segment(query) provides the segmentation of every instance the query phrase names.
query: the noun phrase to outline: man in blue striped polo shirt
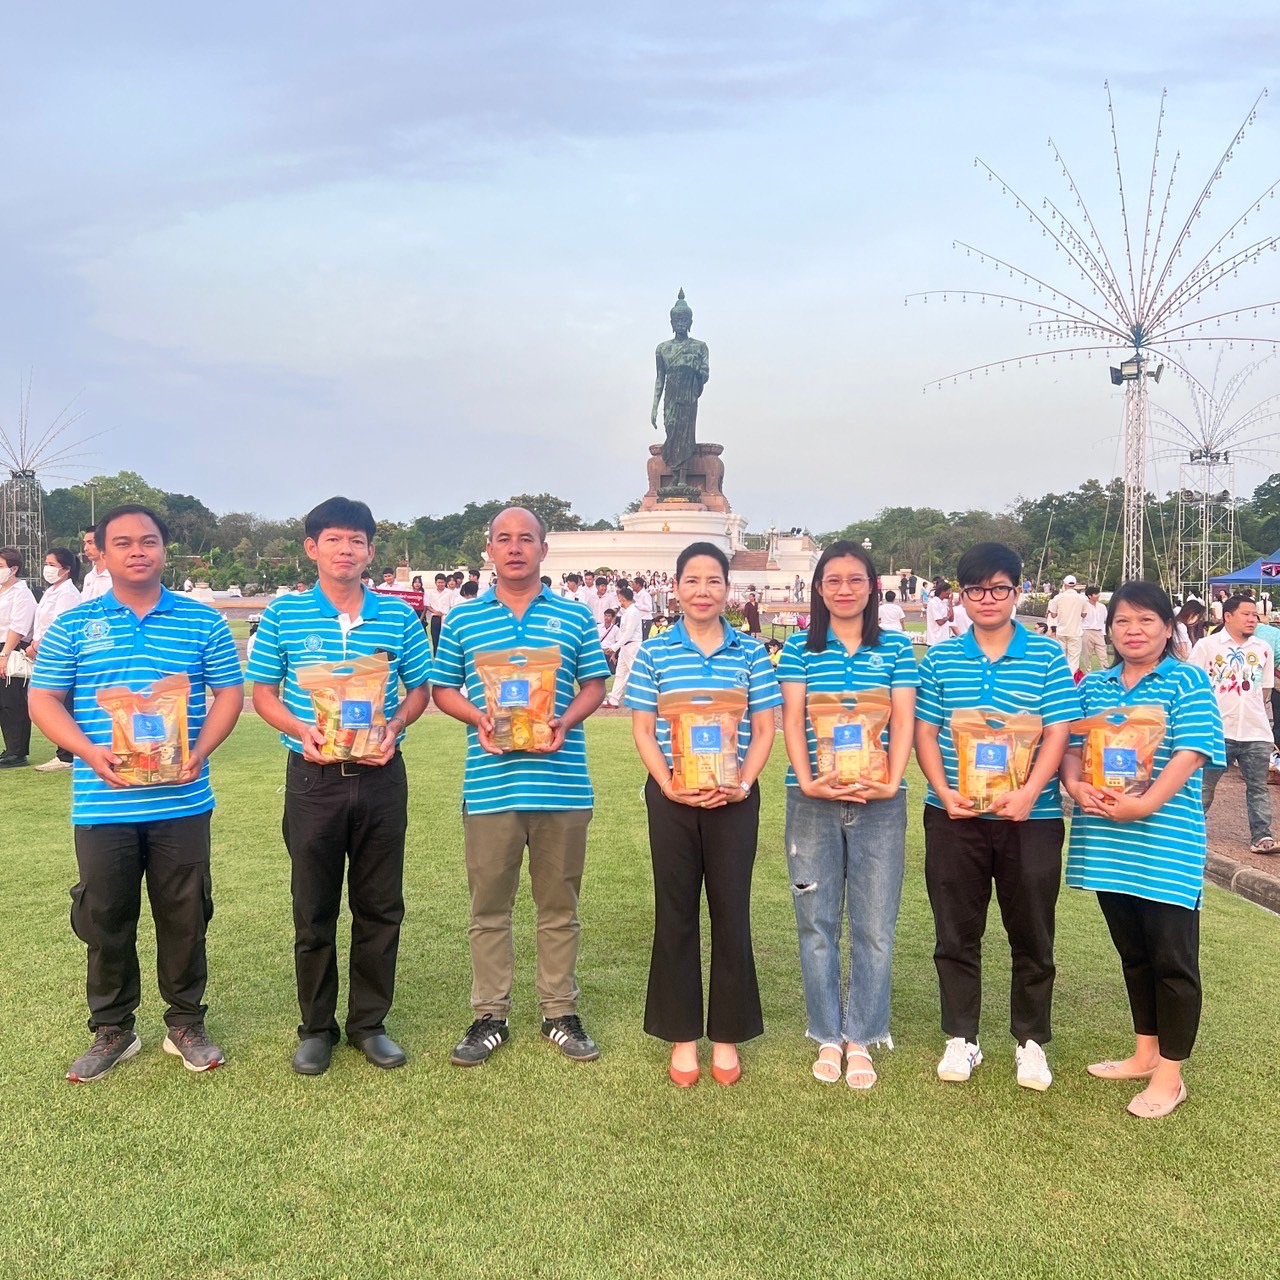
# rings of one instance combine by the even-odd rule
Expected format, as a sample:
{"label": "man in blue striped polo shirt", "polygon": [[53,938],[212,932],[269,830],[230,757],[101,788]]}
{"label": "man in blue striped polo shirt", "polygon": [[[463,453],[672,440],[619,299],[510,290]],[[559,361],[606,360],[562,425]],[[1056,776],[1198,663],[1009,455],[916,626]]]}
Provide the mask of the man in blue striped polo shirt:
{"label": "man in blue striped polo shirt", "polygon": [[[210,867],[210,819],[214,803],[207,760],[236,726],[243,703],[243,684],[237,652],[226,621],[212,608],[162,587],[168,529],[155,511],[128,503],[104,514],[94,533],[113,586],[106,593],[58,617],[42,640],[29,691],[31,719],[52,742],[73,754],[72,817],[79,882],[72,890],[71,927],[88,949],[87,997],[94,1043],[70,1068],[69,1081],[94,1081],[142,1047],[133,1025],[142,990],[136,943],[142,881],[145,876],[156,931],[158,987],[167,1004],[165,1049],[192,1071],[207,1071],[225,1060],[205,1030],[206,929],[213,912]],[[125,761],[113,750],[113,716],[96,702],[99,690],[122,687],[143,694],[161,677],[187,675],[189,757],[173,783],[130,787],[117,772]],[[142,711],[131,715],[132,733],[164,736],[162,719]]]}
{"label": "man in blue striped polo shirt", "polygon": [[[936,923],[935,963],[941,990],[942,1027],[948,1041],[937,1074],[944,1081],[964,1081],[982,1060],[978,1037],[981,996],[981,945],[993,883],[1012,953],[1011,1030],[1017,1041],[1017,1083],[1043,1091],[1053,1080],[1042,1046],[1049,1040],[1054,977],[1053,940],[1065,830],[1056,774],[1068,742],[1069,724],[1080,716],[1080,701],[1061,647],[1049,638],[1029,633],[1014,618],[1016,587],[1023,565],[1015,552],[999,543],[979,543],[964,553],[957,567],[960,594],[973,626],[966,634],[931,647],[921,663],[915,744],[918,762],[929,784],[924,817],[926,884]],[[995,800],[989,813],[976,814],[974,803],[960,794],[958,757],[950,726],[954,712],[972,707],[1040,716],[1043,732],[1025,785]]]}
{"label": "man in blue striped polo shirt", "polygon": [[[541,1034],[572,1059],[586,1061],[600,1056],[577,1014],[578,901],[593,803],[582,722],[602,704],[609,670],[591,613],[583,604],[554,595],[538,578],[547,550],[544,521],[523,507],[500,511],[490,523],[487,551],[499,578],[492,592],[452,610],[444,621],[431,675],[438,708],[469,726],[463,788],[465,853],[471,899],[470,946],[473,969],[472,1002],[475,1018],[450,1059],[458,1066],[478,1065],[507,1040],[514,970],[512,914],[525,847],[529,850],[530,879],[538,918],[536,987],[542,1012]],[[550,741],[527,750],[503,750],[496,742],[475,660],[477,654],[520,647],[560,651]]]}
{"label": "man in blue striped polo shirt", "polygon": [[[246,676],[254,685],[253,708],[280,733],[287,750],[283,834],[292,864],[291,885],[295,931],[295,965],[301,1020],[292,1068],[301,1075],[319,1075],[328,1069],[339,1032],[336,1016],[338,985],[336,933],[345,871],[352,924],[346,1036],[373,1065],[386,1069],[403,1066],[407,1055],[386,1033],[385,1020],[393,999],[400,930],[404,913],[403,871],[407,813],[407,779],[399,745],[406,729],[427,706],[430,646],[415,613],[403,600],[365,588],[361,578],[374,556],[375,521],[367,504],[335,496],[313,509],[305,519],[305,551],[317,566],[317,584],[311,591],[279,597],[264,611]],[[389,655],[391,674],[384,705],[387,727],[382,753],[374,759],[326,763],[319,751],[324,742],[310,695],[298,682],[305,666],[379,654]]]}

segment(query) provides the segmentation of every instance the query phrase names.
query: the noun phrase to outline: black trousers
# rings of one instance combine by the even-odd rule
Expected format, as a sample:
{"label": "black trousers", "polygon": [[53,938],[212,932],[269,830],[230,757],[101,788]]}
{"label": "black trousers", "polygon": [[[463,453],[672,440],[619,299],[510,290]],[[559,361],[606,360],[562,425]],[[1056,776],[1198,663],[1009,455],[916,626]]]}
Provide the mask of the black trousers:
{"label": "black trousers", "polygon": [[336,935],[345,873],[352,920],[346,1034],[353,1043],[385,1032],[384,1020],[392,1004],[401,924],[404,915],[403,871],[407,813],[407,783],[403,758],[398,752],[384,768],[347,764],[315,765],[291,751],[287,764],[283,833],[292,864],[291,886],[295,929],[295,968],[301,1019],[299,1037],[322,1036],[339,1039],[336,1011],[339,984]]}
{"label": "black trousers", "polygon": [[433,654],[438,647],[443,618],[438,614],[434,614],[430,616],[430,638]]}
{"label": "black trousers", "polygon": [[1021,1046],[1029,1039],[1043,1045],[1051,1039],[1051,1008],[1055,969],[1053,953],[1055,912],[1061,877],[1061,854],[1066,826],[1061,819],[1033,819],[1022,823],[980,818],[951,820],[941,808],[926,804],[924,815],[926,884],[935,922],[935,963],[940,985],[943,1034],[977,1042],[981,1007],[981,949],[993,883],[1012,957],[1009,1028]]}
{"label": "black trousers", "polygon": [[157,941],[157,975],[159,990],[167,1005],[163,1018],[170,1027],[203,1021],[207,1007],[203,1002],[207,980],[206,931],[213,912],[210,866],[210,812],[190,817],[133,824],[108,824],[74,827],[75,850],[80,879],[72,890],[71,927],[88,949],[86,990],[91,1031],[103,1025],[132,1028],[141,996],[139,963],[136,942],[141,903],[141,884],[145,877]]}
{"label": "black trousers", "polygon": [[1097,898],[1121,961],[1136,1035],[1157,1036],[1161,1058],[1179,1061],[1189,1058],[1197,1035],[1202,1005],[1202,993],[1198,959],[1199,943],[1199,911],[1119,893],[1099,892]]}
{"label": "black trousers", "polygon": [[28,682],[26,678],[6,678],[0,673],[0,735],[3,739],[5,754],[21,757],[30,755],[31,725],[27,704]]}
{"label": "black trousers", "polygon": [[1270,698],[1273,715],[1273,743],[1280,748],[1280,688],[1273,688]]}
{"label": "black trousers", "polygon": [[700,904],[705,883],[711,934],[710,978],[705,1033],[713,1042],[738,1043],[761,1035],[764,1028],[750,930],[750,892],[757,847],[760,803],[758,787],[745,799],[710,811],[670,802],[651,777],[645,788],[655,892],[655,928],[644,1023],[646,1033],[670,1042],[693,1041],[705,1034],[700,942]]}

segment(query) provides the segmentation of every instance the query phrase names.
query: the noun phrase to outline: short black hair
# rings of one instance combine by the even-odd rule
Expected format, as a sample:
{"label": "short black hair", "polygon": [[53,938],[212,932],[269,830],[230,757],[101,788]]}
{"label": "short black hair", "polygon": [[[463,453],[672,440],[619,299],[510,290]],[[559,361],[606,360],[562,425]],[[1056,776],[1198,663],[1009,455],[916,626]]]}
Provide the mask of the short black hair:
{"label": "short black hair", "polygon": [[552,581],[551,577],[547,575],[540,576],[540,581],[542,585],[548,588],[552,586]]}
{"label": "short black hair", "polygon": [[729,574],[729,560],[725,553],[720,547],[713,543],[702,541],[690,544],[678,555],[676,563],[676,581],[679,582],[688,563],[691,559],[702,556],[710,557],[717,561],[721,568],[727,583]]}
{"label": "short black hair", "polygon": [[619,585],[616,590],[616,594],[622,599],[630,601],[634,601],[635,594],[633,589],[626,585]]}
{"label": "short black hair", "polygon": [[1088,585],[1085,590],[1085,596],[1095,595],[1099,595],[1101,588],[1097,585]]}
{"label": "short black hair", "polygon": [[459,590],[460,597],[469,599],[478,597],[478,584],[474,582],[469,581],[462,584]]}
{"label": "short black hair", "polygon": [[62,546],[56,546],[49,549],[47,554],[55,557],[62,568],[69,573],[73,582],[77,582],[78,576],[79,558],[69,548]]}
{"label": "short black hair", "polygon": [[105,548],[107,527],[114,520],[129,515],[138,515],[148,518],[155,524],[163,543],[167,546],[169,539],[168,526],[161,516],[152,509],[141,504],[125,503],[112,508],[100,518],[94,530],[95,542],[101,548]]}
{"label": "short black hair", "polygon": [[1241,593],[1230,595],[1222,604],[1223,615],[1232,614],[1238,610],[1244,603],[1255,604],[1257,603],[1252,596]]}
{"label": "short black hair", "polygon": [[891,603],[896,600],[896,595],[894,591],[889,589],[884,592],[884,602]]}
{"label": "short black hair", "polygon": [[608,579],[604,576],[596,576],[594,580],[595,587],[608,586]]}
{"label": "short black hair", "polygon": [[360,532],[372,543],[376,533],[376,525],[370,509],[366,503],[336,495],[314,507],[305,518],[304,526],[306,537],[316,541],[324,530],[332,528]]}
{"label": "short black hair", "polygon": [[393,567],[384,567],[381,571],[382,576],[391,575],[393,578],[395,575],[395,571]]}
{"label": "short black hair", "polygon": [[467,572],[469,575],[473,575],[478,579],[481,575],[481,570],[478,568],[468,568]]}
{"label": "short black hair", "polygon": [[1005,573],[1012,585],[1017,586],[1021,576],[1022,562],[1018,554],[1004,544],[993,542],[981,542],[974,545],[963,553],[957,566],[957,577],[960,588],[982,584],[998,574]]}
{"label": "short black hair", "polygon": [[[1132,580],[1121,585],[1112,595],[1108,605],[1106,625],[1109,632],[1119,606],[1126,604],[1155,613],[1171,630],[1163,650],[1162,659],[1173,655],[1173,636],[1175,616],[1172,604],[1166,592],[1156,584],[1143,580]],[[1123,658],[1117,651],[1112,667],[1122,665]]]}

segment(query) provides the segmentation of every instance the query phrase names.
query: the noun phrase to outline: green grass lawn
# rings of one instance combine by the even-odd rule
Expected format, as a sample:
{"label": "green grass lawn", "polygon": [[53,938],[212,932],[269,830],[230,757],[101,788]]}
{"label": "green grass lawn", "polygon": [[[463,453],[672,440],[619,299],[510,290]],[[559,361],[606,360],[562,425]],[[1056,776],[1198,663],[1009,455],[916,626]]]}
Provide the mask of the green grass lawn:
{"label": "green grass lawn", "polygon": [[1086,1062],[1126,1051],[1131,1036],[1118,965],[1092,896],[1064,891],[1059,914],[1054,1088],[1042,1095],[1016,1088],[1007,1018],[1007,957],[993,909],[983,1064],[968,1086],[939,1084],[933,1071],[941,1045],[918,820],[911,823],[908,874],[896,955],[892,1052],[879,1056],[880,1084],[865,1096],[811,1079],[790,896],[782,851],[782,741],[768,773],[753,915],[768,1032],[745,1049],[742,1083],[678,1091],[665,1080],[666,1048],[641,1033],[652,902],[640,769],[624,718],[601,719],[588,726],[598,799],[583,897],[582,1014],[604,1052],[597,1064],[572,1065],[539,1039],[533,989],[532,912],[525,887],[517,913],[519,965],[512,1042],[481,1069],[452,1068],[447,1053],[471,1018],[460,819],[461,730],[435,715],[410,734],[411,822],[399,992],[389,1028],[412,1055],[408,1068],[384,1074],[343,1046],[327,1076],[304,1080],[289,1071],[295,1027],[287,860],[278,834],[284,758],[269,729],[248,716],[218,758],[209,1026],[229,1056],[225,1069],[194,1077],[158,1049],[163,1036],[148,919],[143,922],[142,1054],[96,1085],[69,1086],[62,1073],[86,1043],[82,948],[69,932],[67,890],[76,878],[67,823],[67,775],[6,774],[0,784],[8,838],[0,865],[0,1086],[0,1274],[6,1277],[667,1276],[1251,1277],[1277,1274],[1274,1205],[1280,1111],[1270,1037],[1280,979],[1279,922],[1246,902],[1209,888],[1203,924],[1205,1015],[1186,1106],[1163,1122],[1137,1122],[1123,1111],[1132,1088],[1088,1079]]}

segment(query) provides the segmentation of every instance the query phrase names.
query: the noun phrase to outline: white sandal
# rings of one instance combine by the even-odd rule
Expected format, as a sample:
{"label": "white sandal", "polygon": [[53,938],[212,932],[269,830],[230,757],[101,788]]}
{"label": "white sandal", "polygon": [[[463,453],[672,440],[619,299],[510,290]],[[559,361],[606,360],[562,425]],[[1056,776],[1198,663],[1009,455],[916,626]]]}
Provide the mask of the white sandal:
{"label": "white sandal", "polygon": [[841,1063],[839,1055],[835,1061],[821,1056],[824,1050],[835,1049],[838,1055],[842,1052],[842,1046],[836,1043],[825,1043],[820,1045],[818,1058],[813,1062],[812,1071],[814,1078],[823,1083],[837,1083],[841,1073]]}
{"label": "white sandal", "polygon": [[[846,1062],[845,1081],[850,1089],[865,1091],[871,1089],[877,1081],[878,1077],[869,1054],[865,1049],[850,1049],[847,1053]],[[858,1060],[866,1063],[866,1067],[854,1065]],[[855,1083],[855,1078],[859,1078],[859,1082]]]}

